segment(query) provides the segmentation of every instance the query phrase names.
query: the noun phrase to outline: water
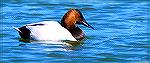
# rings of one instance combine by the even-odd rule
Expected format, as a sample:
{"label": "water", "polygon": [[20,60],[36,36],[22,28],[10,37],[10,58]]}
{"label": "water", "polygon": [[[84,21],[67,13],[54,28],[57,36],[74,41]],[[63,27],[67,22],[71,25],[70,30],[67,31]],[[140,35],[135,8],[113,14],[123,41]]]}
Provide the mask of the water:
{"label": "water", "polygon": [[[150,10],[148,0],[131,0],[127,1],[115,0],[109,0],[104,1],[100,0],[65,0],[61,1],[57,0],[31,0],[33,1],[27,0],[2,0],[1,3],[0,19],[1,19],[0,23],[1,27],[0,32],[0,41],[1,39],[0,46],[0,54],[1,54],[0,58],[0,62],[3,63],[80,63],[78,62],[85,63],[83,62],[92,63],[149,63],[150,56],[149,52],[150,48],[149,40],[150,36],[149,27],[149,16],[150,16],[149,12]],[[19,27],[26,24],[48,20],[53,20],[60,21],[60,20],[66,11],[67,12],[69,8],[78,8],[83,14],[88,23],[92,25],[95,29],[96,30],[93,30],[83,26],[79,26],[85,31],[86,37],[81,43],[71,42],[69,43],[75,45],[69,46],[68,43],[60,42],[55,42],[49,41],[43,42],[35,41],[31,43],[27,43],[20,41],[19,40],[19,36],[17,32],[12,28],[12,26]]]}

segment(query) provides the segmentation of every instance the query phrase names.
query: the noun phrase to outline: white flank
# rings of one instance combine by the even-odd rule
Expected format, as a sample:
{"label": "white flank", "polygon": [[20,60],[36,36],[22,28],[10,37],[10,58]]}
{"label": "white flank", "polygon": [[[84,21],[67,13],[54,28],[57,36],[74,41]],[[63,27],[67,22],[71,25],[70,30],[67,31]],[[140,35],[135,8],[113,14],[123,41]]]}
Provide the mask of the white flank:
{"label": "white flank", "polygon": [[[55,41],[62,40],[66,40],[77,41],[67,29],[61,26],[58,22],[54,21],[43,21],[45,22],[40,22],[31,24],[27,24],[27,28],[31,31],[31,34],[30,35],[32,39],[37,40],[57,40]],[[43,25],[39,26],[41,25],[37,26],[29,26],[34,24],[45,24]]]}

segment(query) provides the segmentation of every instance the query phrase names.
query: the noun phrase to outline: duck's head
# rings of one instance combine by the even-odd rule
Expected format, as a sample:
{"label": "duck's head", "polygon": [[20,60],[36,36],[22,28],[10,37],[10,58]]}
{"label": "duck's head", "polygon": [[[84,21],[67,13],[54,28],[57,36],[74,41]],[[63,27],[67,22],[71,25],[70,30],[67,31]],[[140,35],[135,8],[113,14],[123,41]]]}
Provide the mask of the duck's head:
{"label": "duck's head", "polygon": [[69,30],[74,28],[78,26],[75,24],[81,24],[87,27],[94,29],[92,26],[87,23],[82,14],[78,9],[70,9],[63,17],[61,21],[61,25],[67,29]]}

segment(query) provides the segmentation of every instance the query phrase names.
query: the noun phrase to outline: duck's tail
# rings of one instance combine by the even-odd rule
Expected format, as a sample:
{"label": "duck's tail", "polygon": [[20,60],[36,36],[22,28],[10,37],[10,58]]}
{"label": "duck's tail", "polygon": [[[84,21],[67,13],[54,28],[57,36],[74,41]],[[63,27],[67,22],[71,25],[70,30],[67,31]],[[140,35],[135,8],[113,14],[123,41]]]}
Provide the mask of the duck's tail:
{"label": "duck's tail", "polygon": [[19,28],[13,26],[14,29],[21,33],[22,33],[19,29]]}

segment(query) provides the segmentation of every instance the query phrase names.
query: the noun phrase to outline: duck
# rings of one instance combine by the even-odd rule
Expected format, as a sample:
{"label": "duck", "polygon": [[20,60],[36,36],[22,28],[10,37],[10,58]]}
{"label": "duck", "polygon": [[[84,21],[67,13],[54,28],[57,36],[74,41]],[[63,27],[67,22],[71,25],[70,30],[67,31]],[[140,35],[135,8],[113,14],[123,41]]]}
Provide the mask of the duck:
{"label": "duck", "polygon": [[14,27],[15,29],[16,30],[17,30],[19,34],[22,39],[35,40],[50,40],[54,41],[65,40],[76,41],[81,40],[86,37],[85,36],[85,35],[82,29],[78,27],[80,26],[77,25],[81,25],[80,24],[90,28],[93,29],[95,29],[90,25],[88,24],[84,18],[82,13],[81,13],[79,9],[70,9],[69,11],[65,13],[60,22],[56,21],[46,21],[34,23],[23,25],[24,26],[17,28],[18,27]]}

